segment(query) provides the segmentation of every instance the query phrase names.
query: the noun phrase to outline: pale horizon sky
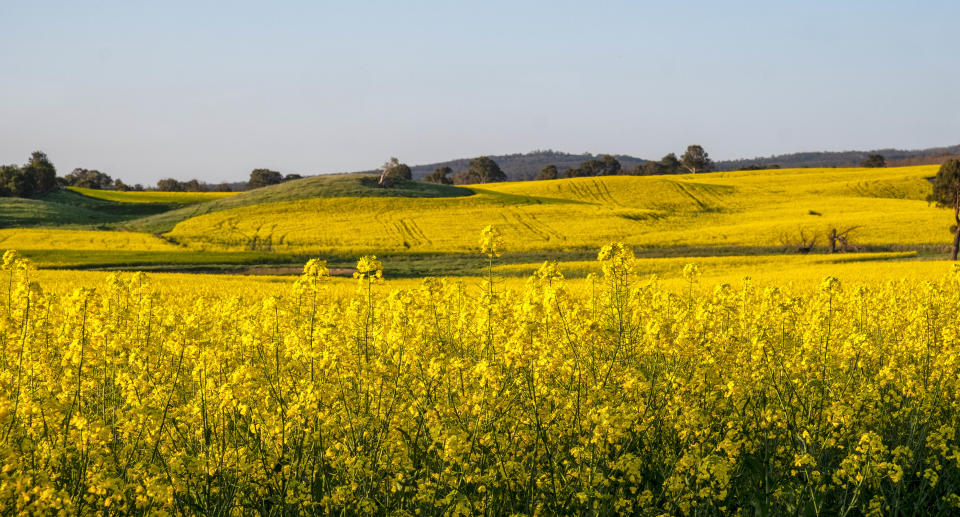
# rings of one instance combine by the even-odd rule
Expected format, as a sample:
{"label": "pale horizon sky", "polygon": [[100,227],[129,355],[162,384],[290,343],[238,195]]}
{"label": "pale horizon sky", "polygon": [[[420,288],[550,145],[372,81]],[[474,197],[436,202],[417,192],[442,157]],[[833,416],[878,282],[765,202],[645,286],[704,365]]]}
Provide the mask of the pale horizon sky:
{"label": "pale horizon sky", "polygon": [[411,165],[482,155],[520,153],[537,149],[632,155],[653,160],[697,142],[717,160],[806,151],[930,147],[960,144],[960,73],[956,27],[960,4],[948,1],[672,2],[363,2],[61,2],[0,0],[0,72],[0,163],[24,163],[34,149],[46,151],[62,176],[76,167],[97,169],[130,183],[152,184],[164,177],[220,182],[245,180],[252,168],[267,167],[286,173],[310,174],[374,169],[392,155]]}

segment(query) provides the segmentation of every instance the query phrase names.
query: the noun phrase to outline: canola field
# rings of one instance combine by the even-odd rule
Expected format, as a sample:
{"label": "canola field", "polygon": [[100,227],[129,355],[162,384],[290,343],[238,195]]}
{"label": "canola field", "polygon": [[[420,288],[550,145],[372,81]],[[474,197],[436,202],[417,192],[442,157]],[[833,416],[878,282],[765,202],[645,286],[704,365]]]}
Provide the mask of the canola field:
{"label": "canola field", "polygon": [[433,279],[384,286],[382,264],[372,256],[359,259],[354,280],[332,279],[324,262],[312,259],[296,281],[247,280],[231,277],[217,290],[217,280],[190,282],[176,275],[86,273],[70,282],[59,272],[39,272],[13,252],[3,255],[0,289],[0,507],[17,514],[81,514],[604,515],[831,515],[948,514],[960,512],[960,272],[939,261],[930,280],[846,282],[830,276],[812,285],[786,287],[706,282],[702,268],[680,264],[678,283],[668,288],[623,244],[605,246],[598,255],[596,274],[570,283],[556,263],[544,263],[525,279],[502,279],[497,265],[504,237],[489,226],[479,242],[488,259],[487,278]]}
{"label": "canola field", "polygon": [[595,248],[616,240],[632,246],[656,249],[695,247],[759,250],[796,247],[801,236],[818,236],[821,250],[831,229],[842,231],[851,228],[850,240],[865,249],[940,247],[949,242],[949,215],[924,201],[937,166],[880,169],[802,169],[640,177],[614,176],[470,186],[475,195],[438,198],[350,197],[309,199],[261,204],[205,214],[182,221],[166,234],[187,246],[202,249],[245,249],[253,242],[269,241],[273,250],[318,253],[348,250],[357,254],[396,252],[468,252],[474,247],[472,236],[487,224],[498,224],[506,239],[519,244],[518,250],[561,250]]}
{"label": "canola field", "polygon": [[35,250],[79,250],[84,251],[107,250],[168,251],[177,250],[178,247],[158,237],[146,233],[100,230],[71,230],[28,228],[0,229],[0,249]]}
{"label": "canola field", "polygon": [[[924,201],[936,166],[900,168],[753,171],[653,177],[606,177],[482,185],[409,197],[369,196],[344,176],[326,196],[277,201],[287,190],[248,203],[212,204],[182,193],[79,192],[115,203],[192,205],[168,226],[138,226],[134,218],[92,229],[12,228],[0,230],[0,249],[18,249],[52,267],[176,264],[268,264],[271,256],[361,257],[353,269],[313,258],[298,276],[40,270],[13,250],[3,254],[0,277],[0,513],[25,515],[730,515],[948,515],[960,513],[960,268],[942,259],[952,214]],[[451,277],[395,278],[373,254],[432,254],[418,268],[446,260],[472,264]],[[824,254],[825,236],[830,229],[846,230],[856,253]],[[797,255],[798,238],[819,237],[814,253]]]}
{"label": "canola field", "polygon": [[[45,267],[116,265],[129,258],[131,264],[272,262],[269,256],[252,258],[242,253],[273,254],[275,263],[300,264],[307,256],[344,257],[364,255],[470,255],[475,245],[472,237],[486,224],[497,224],[514,251],[528,253],[532,262],[547,259],[577,260],[608,242],[624,242],[648,256],[744,256],[792,253],[811,243],[815,254],[825,252],[830,230],[845,231],[854,252],[919,252],[923,257],[947,253],[951,215],[925,201],[936,166],[871,169],[806,169],[732,172],[650,177],[615,176],[479,185],[448,191],[440,186],[415,192],[417,197],[391,196],[374,188],[362,188],[356,176],[307,178],[302,188],[243,193],[231,199],[250,198],[250,203],[202,202],[191,193],[83,191],[84,196],[114,196],[119,206],[161,206],[160,200],[197,201],[186,208],[81,230],[56,227],[0,230],[0,248],[25,250]],[[312,193],[304,199],[276,201],[302,191]],[[143,196],[160,196],[156,203]]]}
{"label": "canola field", "polygon": [[107,190],[73,187],[67,187],[68,190],[93,198],[122,203],[147,203],[186,204],[196,203],[218,199],[235,195],[235,192],[173,192],[151,191],[125,191]]}

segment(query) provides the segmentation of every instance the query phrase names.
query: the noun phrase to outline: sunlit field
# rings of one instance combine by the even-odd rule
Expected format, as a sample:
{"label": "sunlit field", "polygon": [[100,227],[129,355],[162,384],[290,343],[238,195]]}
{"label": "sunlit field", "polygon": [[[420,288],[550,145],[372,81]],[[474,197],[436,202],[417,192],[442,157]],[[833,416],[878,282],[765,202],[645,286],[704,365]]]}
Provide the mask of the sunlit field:
{"label": "sunlit field", "polygon": [[599,251],[599,273],[569,284],[556,265],[544,264],[526,278],[503,279],[495,266],[502,243],[492,227],[481,242],[490,264],[486,278],[383,282],[380,262],[367,256],[357,262],[355,279],[331,279],[323,261],[310,261],[298,279],[91,273],[67,278],[60,272],[38,272],[11,252],[4,256],[1,297],[0,418],[0,505],[16,513],[337,513],[399,515],[550,514],[698,515],[749,512],[780,514],[948,513],[960,509],[960,442],[955,431],[960,399],[960,351],[952,323],[960,314],[956,268],[932,262],[933,281],[845,282],[831,276],[797,288],[707,282],[702,268],[685,264],[671,288],[646,274],[651,265],[619,244]]}
{"label": "sunlit field", "polygon": [[959,2],[844,5],[837,2],[1,2],[0,93],[0,517],[960,517],[960,140]]}
{"label": "sunlit field", "polygon": [[177,203],[186,204],[207,201],[231,196],[237,194],[233,192],[172,192],[150,191],[126,191],[104,190],[74,187],[67,187],[70,190],[86,196],[110,201],[128,203]]}
{"label": "sunlit field", "polygon": [[106,250],[124,250],[153,251],[176,250],[178,247],[156,236],[135,232],[92,230],[32,229],[17,228],[19,229],[0,229],[0,249],[37,250],[76,250],[83,251]]}
{"label": "sunlit field", "polygon": [[[949,213],[925,201],[933,166],[876,169],[798,169],[640,177],[614,176],[476,185],[468,189],[412,183],[392,195],[390,190],[364,187],[356,174],[316,178],[228,196],[204,202],[188,193],[85,191],[83,196],[61,196],[57,205],[56,217],[35,211],[30,228],[0,229],[0,247],[23,250],[44,267],[91,267],[148,264],[284,264],[294,267],[310,256],[336,257],[340,262],[365,253],[392,256],[449,255],[469,256],[475,247],[471,237],[487,224],[497,224],[514,252],[527,254],[531,263],[552,259],[579,261],[606,243],[623,241],[647,257],[790,255],[811,244],[815,255],[826,251],[829,231],[845,232],[852,252],[919,251],[925,258],[945,254],[949,243]],[[102,223],[79,228],[61,225],[61,220],[100,219]],[[146,194],[170,195],[179,209],[143,198]],[[440,260],[406,275],[443,269]],[[456,270],[454,274],[477,274],[471,266]],[[88,196],[117,197],[117,202]],[[82,205],[90,200],[108,205]]]}
{"label": "sunlit field", "polygon": [[[931,167],[879,169],[863,182],[864,169],[791,170],[652,177],[608,177],[470,186],[470,190],[409,188],[408,196],[367,196],[354,178],[336,178],[311,188],[335,188],[336,196],[270,202],[293,189],[192,206],[179,223],[164,211],[144,218],[173,228],[153,235],[131,218],[97,228],[13,228],[0,230],[0,248],[21,249],[46,269],[12,251],[5,253],[0,278],[0,485],[0,508],[19,514],[643,515],[857,515],[950,513],[960,511],[960,402],[960,270],[942,257],[950,214],[924,201]],[[849,249],[824,254],[827,231],[850,229]],[[133,271],[156,267],[211,269],[219,274]],[[286,265],[298,253],[317,256],[291,276]],[[460,260],[452,275],[430,273]],[[78,267],[131,270],[126,272],[78,271]],[[798,250],[818,235],[820,249]]]}
{"label": "sunlit field", "polygon": [[850,230],[850,240],[858,246],[870,248],[941,246],[948,240],[949,217],[924,200],[930,185],[926,178],[935,174],[936,166],[881,169],[878,173],[865,169],[808,169],[643,177],[617,176],[479,185],[470,187],[477,195],[445,198],[393,198],[387,197],[321,198],[262,204],[200,215],[177,224],[167,235],[191,247],[218,249],[241,249],[267,245],[273,250],[322,252],[337,249],[358,253],[415,252],[469,252],[472,238],[484,225],[494,223],[501,227],[505,237],[523,250],[558,250],[595,248],[613,240],[648,248],[700,247],[758,249],[791,249],[804,238],[819,234],[821,247],[829,230]]}

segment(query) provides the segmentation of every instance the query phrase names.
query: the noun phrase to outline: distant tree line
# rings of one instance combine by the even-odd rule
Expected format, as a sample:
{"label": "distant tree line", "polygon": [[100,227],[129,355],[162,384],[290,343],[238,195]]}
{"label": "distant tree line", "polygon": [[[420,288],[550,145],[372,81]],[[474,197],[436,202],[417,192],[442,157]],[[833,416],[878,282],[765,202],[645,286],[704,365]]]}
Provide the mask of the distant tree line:
{"label": "distant tree line", "polygon": [[[494,160],[486,156],[481,156],[470,161],[465,170],[454,173],[451,167],[446,166],[438,168],[424,178],[423,182],[449,185],[476,184],[500,182],[508,181],[508,177]],[[409,175],[405,179],[412,179]],[[409,166],[406,170],[409,172]]]}
{"label": "distant tree line", "polygon": [[[120,180],[98,170],[77,167],[63,177],[58,177],[55,166],[43,151],[35,151],[25,165],[0,165],[0,197],[17,197],[28,198],[42,195],[64,187],[73,187],[103,190],[137,191],[152,190],[180,192],[225,191],[232,191],[231,185],[225,183],[211,185],[196,179],[181,181],[171,178],[159,180],[155,188],[145,188],[142,184],[129,185]],[[301,177],[293,173],[280,179],[285,180]]]}
{"label": "distant tree line", "polygon": [[[121,180],[95,169],[76,168],[64,177],[57,177],[55,168],[44,152],[36,151],[25,165],[0,165],[0,196],[30,197],[43,194],[64,186],[98,189],[131,190],[154,190],[180,192],[227,191],[259,188],[302,178],[299,174],[283,174],[274,170],[263,168],[252,169],[247,183],[222,183],[214,185],[194,179],[184,181],[168,178],[158,181],[156,187],[145,187],[140,184],[128,185]],[[576,155],[551,151],[537,151],[532,153],[500,156],[515,167],[517,162],[528,169],[540,160],[556,158],[557,162],[543,167],[538,174],[526,172],[516,179],[546,180],[560,178],[618,175],[658,175],[707,172],[720,169],[700,145],[690,145],[679,159],[675,153],[669,153],[659,160],[642,161],[632,156],[603,154],[597,156],[587,153]],[[498,163],[492,157],[483,156],[470,160],[455,160],[447,163],[465,168],[457,172],[449,165],[441,165],[423,176],[423,182],[448,185],[498,182],[510,179]],[[412,181],[414,173],[411,167],[395,158],[390,158],[380,170],[380,186],[391,186],[400,181]],[[724,163],[724,170],[753,170],[779,168],[782,164],[765,162],[755,159]],[[887,165],[887,158],[881,153],[858,153],[865,158],[858,164],[862,167],[883,167]],[[830,154],[857,155],[849,153],[806,153],[819,155]],[[797,159],[805,153],[781,156]],[[570,161],[578,157],[588,158],[578,163]],[[938,149],[942,151],[955,151],[954,147]],[[896,155],[919,153],[898,151]],[[423,165],[413,169],[423,170]]]}
{"label": "distant tree line", "polygon": [[127,186],[119,179],[115,180],[108,175],[97,170],[81,168],[75,168],[72,172],[66,175],[63,179],[65,185],[83,188],[96,189],[109,189],[116,188],[119,190],[128,190]]}
{"label": "distant tree line", "polygon": [[781,168],[779,164],[758,164],[754,165],[749,165],[736,169],[742,171],[768,170],[769,169],[777,169]]}
{"label": "distant tree line", "polygon": [[[960,156],[960,145],[914,150],[904,150],[888,148],[871,151],[809,152],[801,152],[753,158],[723,161],[718,164],[718,170],[746,170],[745,167],[772,163],[778,164],[783,168],[814,168],[839,167],[902,166],[928,164],[942,164],[945,160]],[[883,158],[883,165],[879,165],[878,156]]]}
{"label": "distant tree line", "polygon": [[186,181],[181,181],[171,178],[166,178],[158,181],[155,190],[165,192],[209,192],[213,191],[220,192],[229,192],[233,190],[228,183],[222,183],[213,185],[194,179]]}
{"label": "distant tree line", "polygon": [[863,161],[860,165],[862,167],[886,167],[886,161],[884,156],[880,154],[869,154]]}
{"label": "distant tree line", "polygon": [[706,151],[700,145],[691,145],[680,159],[673,153],[666,154],[660,161],[649,161],[641,163],[630,169],[624,168],[618,159],[611,155],[605,154],[583,162],[579,166],[569,168],[561,172],[557,166],[552,164],[544,167],[534,180],[548,180],[560,177],[566,178],[613,175],[655,175],[708,172],[714,169],[714,165]]}
{"label": "distant tree line", "polygon": [[258,168],[251,171],[249,179],[247,183],[247,189],[253,189],[282,183],[284,182],[303,178],[303,176],[296,174],[290,174],[284,175],[277,171],[264,168]]}
{"label": "distant tree line", "polygon": [[[673,152],[665,156],[659,161],[649,161],[641,163],[629,169],[624,168],[621,162],[614,155],[604,154],[583,161],[577,166],[562,170],[555,164],[546,165],[532,180],[549,180],[563,178],[617,175],[649,175],[689,173],[699,173],[714,170],[714,164],[705,150],[700,145],[690,145],[679,160]],[[472,184],[507,181],[508,177],[492,158],[484,156],[469,161],[466,170],[454,173],[451,167],[447,166],[438,167],[423,178],[423,182],[439,184]],[[386,171],[390,168],[385,166],[381,171]]]}
{"label": "distant tree line", "polygon": [[[859,167],[872,168],[886,167],[887,165],[885,156],[881,154],[869,154],[859,163]],[[746,171],[776,169],[781,168],[781,165],[776,163],[757,163],[738,167],[733,170]]]}

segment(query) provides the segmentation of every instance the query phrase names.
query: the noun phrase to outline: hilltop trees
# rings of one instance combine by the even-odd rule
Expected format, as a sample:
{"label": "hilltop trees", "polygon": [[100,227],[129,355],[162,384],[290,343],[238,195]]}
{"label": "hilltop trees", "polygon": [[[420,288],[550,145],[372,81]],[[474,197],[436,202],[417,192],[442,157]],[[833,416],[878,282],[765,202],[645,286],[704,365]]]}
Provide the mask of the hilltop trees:
{"label": "hilltop trees", "polygon": [[579,167],[568,169],[564,172],[564,177],[569,178],[573,177],[594,176],[614,175],[622,173],[622,167],[619,161],[613,156],[605,153],[596,159],[588,160],[580,164]]}
{"label": "hilltop trees", "polygon": [[468,167],[468,174],[479,178],[479,183],[502,182],[508,180],[506,175],[495,161],[488,157],[482,156],[471,161]]}
{"label": "hilltop trees", "polygon": [[251,189],[282,183],[283,179],[283,175],[279,172],[263,168],[259,168],[251,171],[248,183],[248,188]]}
{"label": "hilltop trees", "polygon": [[713,163],[708,154],[700,145],[690,145],[680,160],[683,167],[692,173],[705,172],[709,172],[713,167]]}
{"label": "hilltop trees", "polygon": [[35,151],[28,162],[24,166],[10,165],[0,166],[0,197],[27,197],[52,191],[57,188],[56,170],[44,152]]}
{"label": "hilltop trees", "polygon": [[32,153],[30,160],[23,168],[25,174],[32,185],[35,193],[43,193],[51,191],[55,189],[57,185],[55,168],[48,158],[46,154],[40,151],[36,151]]}
{"label": "hilltop trees", "polygon": [[486,183],[507,181],[507,177],[496,162],[487,156],[482,156],[472,160],[469,164],[467,170],[457,173],[454,178],[454,182],[458,184]]}
{"label": "hilltop trees", "polygon": [[26,197],[28,191],[26,178],[23,173],[20,167],[15,165],[2,165],[0,168],[0,197]]}
{"label": "hilltop trees", "polygon": [[165,192],[190,192],[201,191],[201,186],[199,181],[195,179],[185,182],[170,178],[166,178],[158,181],[157,184],[157,190]]}
{"label": "hilltop trees", "polygon": [[452,174],[452,168],[445,166],[436,169],[425,177],[423,181],[429,183],[448,185],[453,184],[453,180],[448,175]]}
{"label": "hilltop trees", "polygon": [[83,168],[75,168],[72,172],[68,174],[63,178],[66,185],[83,188],[98,189],[107,189],[114,185],[114,180],[108,175],[97,170],[91,170]]}
{"label": "hilltop trees", "polygon": [[883,155],[879,154],[869,154],[860,165],[862,167],[876,168],[879,167],[885,167],[886,165],[885,159]]}
{"label": "hilltop trees", "polygon": [[[260,168],[252,170],[247,185],[247,189],[253,189],[303,178],[302,175],[293,173],[284,175],[277,171],[264,168]],[[205,190],[208,190],[206,184],[203,184]],[[188,188],[188,191],[193,191]]]}
{"label": "hilltop trees", "polygon": [[951,251],[951,260],[957,260],[960,249],[960,160],[950,159],[942,165],[933,181],[933,188],[928,200],[934,202],[940,207],[953,208],[955,224],[953,228],[954,238]]}
{"label": "hilltop trees", "polygon": [[668,153],[659,162],[658,174],[680,174],[682,166],[680,161],[677,157],[675,153]]}
{"label": "hilltop trees", "polygon": [[381,174],[378,183],[380,186],[387,187],[392,186],[395,181],[402,180],[412,181],[412,172],[409,166],[401,162],[395,157],[391,157],[380,169]]}
{"label": "hilltop trees", "polygon": [[179,192],[184,191],[184,189],[181,182],[175,179],[171,178],[166,178],[157,181],[157,190],[165,192]]}
{"label": "hilltop trees", "polygon": [[663,157],[660,161],[649,161],[638,165],[627,174],[635,175],[653,175],[678,174],[682,172],[682,165],[674,153],[670,153]]}
{"label": "hilltop trees", "polygon": [[542,169],[535,179],[536,180],[550,180],[558,178],[558,168],[554,165],[548,165]]}

